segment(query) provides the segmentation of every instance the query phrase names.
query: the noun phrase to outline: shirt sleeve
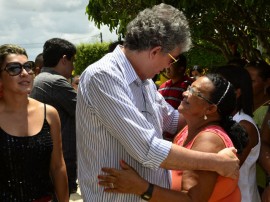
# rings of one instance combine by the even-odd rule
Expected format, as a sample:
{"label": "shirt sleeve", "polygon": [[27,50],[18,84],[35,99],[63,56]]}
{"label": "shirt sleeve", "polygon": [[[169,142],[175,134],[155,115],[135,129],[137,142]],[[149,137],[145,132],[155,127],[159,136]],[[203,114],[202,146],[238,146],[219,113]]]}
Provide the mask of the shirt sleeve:
{"label": "shirt sleeve", "polygon": [[64,79],[58,79],[53,83],[54,87],[52,88],[53,90],[53,97],[55,102],[57,102],[57,105],[62,107],[70,116],[75,116],[76,106],[77,97],[77,93],[76,92],[68,82],[67,80],[63,78]]}

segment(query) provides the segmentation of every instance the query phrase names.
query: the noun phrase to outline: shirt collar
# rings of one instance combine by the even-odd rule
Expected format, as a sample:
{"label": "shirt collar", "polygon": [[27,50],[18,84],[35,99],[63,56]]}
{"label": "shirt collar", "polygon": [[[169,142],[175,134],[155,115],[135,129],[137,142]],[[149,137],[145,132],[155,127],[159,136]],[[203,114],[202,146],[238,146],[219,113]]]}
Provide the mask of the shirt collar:
{"label": "shirt collar", "polygon": [[142,82],[135,71],[133,67],[122,50],[122,46],[120,45],[119,45],[114,49],[113,53],[115,56],[116,61],[118,64],[121,70],[124,74],[128,83],[129,84],[130,84],[135,81],[140,80]]}
{"label": "shirt collar", "polygon": [[60,75],[62,74],[60,74],[53,69],[55,68],[47,67],[42,67],[41,72],[46,72],[54,74]]}

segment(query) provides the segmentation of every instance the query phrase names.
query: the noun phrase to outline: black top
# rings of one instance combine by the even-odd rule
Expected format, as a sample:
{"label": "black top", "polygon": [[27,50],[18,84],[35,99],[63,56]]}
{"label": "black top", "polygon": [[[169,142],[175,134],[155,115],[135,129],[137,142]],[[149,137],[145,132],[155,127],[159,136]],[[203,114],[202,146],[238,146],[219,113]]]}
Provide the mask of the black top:
{"label": "black top", "polygon": [[43,197],[52,195],[53,191],[52,181],[49,174],[50,170],[50,163],[53,144],[50,132],[50,127],[46,119],[46,114],[41,132],[33,136],[21,137],[13,136],[7,133],[0,127],[0,163],[1,161],[0,170],[0,202],[30,202]]}

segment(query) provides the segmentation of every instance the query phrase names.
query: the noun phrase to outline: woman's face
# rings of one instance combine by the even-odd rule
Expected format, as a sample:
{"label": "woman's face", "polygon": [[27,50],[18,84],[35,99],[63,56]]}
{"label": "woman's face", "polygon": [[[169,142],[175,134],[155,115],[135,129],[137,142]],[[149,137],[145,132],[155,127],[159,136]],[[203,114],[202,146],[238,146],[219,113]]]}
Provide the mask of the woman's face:
{"label": "woman's face", "polygon": [[27,73],[27,71],[23,68],[22,72],[20,74],[13,76],[11,76],[8,72],[4,70],[6,66],[7,67],[10,67],[11,62],[12,63],[19,63],[23,65],[24,64],[28,61],[28,58],[24,55],[11,54],[6,57],[6,58],[1,68],[0,77],[0,88],[2,85],[3,94],[5,94],[9,92],[15,92],[21,94],[29,94],[32,88],[33,82],[33,73]]}
{"label": "woman's face", "polygon": [[178,109],[179,112],[183,114],[183,115],[187,120],[192,117],[197,118],[195,117],[200,118],[204,116],[205,114],[205,110],[209,105],[213,104],[210,100],[210,94],[214,89],[214,87],[212,83],[207,77],[203,76],[201,77],[200,77],[195,81],[192,84],[184,93],[183,91],[183,99]]}
{"label": "woman's face", "polygon": [[247,71],[249,72],[252,82],[253,92],[253,96],[256,97],[256,96],[264,93],[264,90],[266,86],[266,82],[264,82],[262,78],[259,75],[259,74],[258,70],[252,67],[247,67]]}

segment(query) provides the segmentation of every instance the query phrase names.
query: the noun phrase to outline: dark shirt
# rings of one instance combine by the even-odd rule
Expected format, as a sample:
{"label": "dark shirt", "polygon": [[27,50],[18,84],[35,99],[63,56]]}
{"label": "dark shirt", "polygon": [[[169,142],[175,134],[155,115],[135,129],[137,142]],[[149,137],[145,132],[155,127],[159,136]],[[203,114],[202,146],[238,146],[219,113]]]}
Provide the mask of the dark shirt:
{"label": "dark shirt", "polygon": [[50,133],[50,127],[45,118],[42,129],[39,133],[33,136],[19,137],[10,135],[0,128],[0,160],[1,164],[0,169],[0,201],[3,202],[30,202],[53,194],[53,190],[52,182],[49,174],[50,172],[50,167],[51,155],[53,147],[52,139]]}
{"label": "dark shirt", "polygon": [[33,98],[47,104],[51,105],[56,108],[59,114],[61,122],[62,144],[64,157],[67,169],[67,173],[70,181],[70,177],[74,181],[76,181],[76,144],[75,121],[75,115],[77,95],[75,90],[67,80],[66,78],[56,72],[53,68],[43,67],[42,72],[35,77],[34,82],[33,89],[30,95]]}

